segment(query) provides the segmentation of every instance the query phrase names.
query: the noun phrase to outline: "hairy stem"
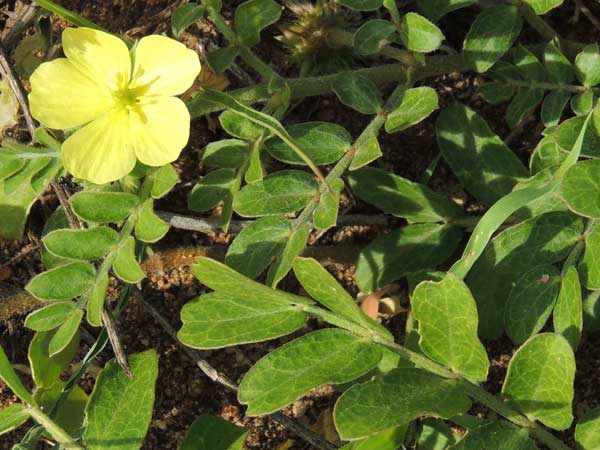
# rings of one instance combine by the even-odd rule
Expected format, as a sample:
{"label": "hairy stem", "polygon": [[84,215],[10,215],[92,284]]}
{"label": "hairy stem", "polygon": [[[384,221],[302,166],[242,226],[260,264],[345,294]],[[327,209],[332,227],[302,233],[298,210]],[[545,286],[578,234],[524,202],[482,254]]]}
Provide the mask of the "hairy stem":
{"label": "hairy stem", "polygon": [[[426,78],[468,69],[464,59],[464,55],[460,53],[455,55],[438,55],[427,58],[425,65],[412,68],[400,63],[396,63],[349,71],[365,76],[377,84],[384,84],[392,82],[405,83],[408,78],[408,70],[412,71],[410,80],[415,82]],[[340,73],[331,75],[315,77],[284,79],[291,89],[291,99],[297,99],[321,95],[332,92],[332,87]],[[267,82],[253,86],[229,91],[228,94],[244,104],[251,104],[265,102],[270,98]],[[224,110],[224,106],[203,100],[202,95],[198,95],[186,104],[193,118]]]}

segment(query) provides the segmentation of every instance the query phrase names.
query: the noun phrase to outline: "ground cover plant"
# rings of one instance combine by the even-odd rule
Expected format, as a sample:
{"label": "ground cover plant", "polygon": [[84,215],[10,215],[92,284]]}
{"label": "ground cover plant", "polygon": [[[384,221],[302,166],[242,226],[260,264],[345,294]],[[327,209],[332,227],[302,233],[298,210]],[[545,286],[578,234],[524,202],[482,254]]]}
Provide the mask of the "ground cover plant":
{"label": "ground cover plant", "polygon": [[[123,33],[49,0],[38,0],[7,19],[0,52],[0,234],[4,244],[38,234],[38,245],[13,252],[3,270],[33,253],[39,256],[17,293],[1,292],[0,301],[19,309],[21,329],[30,331],[25,365],[0,346],[0,378],[4,384],[0,429],[8,448],[232,450],[245,448],[379,450],[415,449],[600,450],[600,397],[576,390],[581,360],[593,383],[600,359],[585,360],[600,326],[600,113],[600,47],[593,40],[564,34],[552,16],[598,27],[592,5],[551,0],[422,0],[407,4],[390,0],[171,2],[152,17],[143,17],[135,33]],[[217,389],[234,391],[245,418],[269,416],[294,436],[274,444],[250,442],[249,430],[214,414],[197,414],[178,439],[149,446],[147,438],[164,385],[182,369],[159,367],[158,341],[143,337],[143,328],[131,330],[135,351],[124,345],[120,319],[136,306],[167,335],[173,351],[182,352]],[[222,252],[195,248],[181,266],[191,267],[197,291],[177,310],[178,324],[164,317],[146,289],[162,244],[190,231],[224,238]],[[341,246],[343,254],[328,254],[318,243],[344,225],[367,226],[384,225],[354,252]],[[241,355],[235,352],[266,342],[240,378],[232,380],[208,362],[209,355]],[[395,172],[388,162],[404,152],[418,154],[429,133],[436,150],[423,172],[409,178]],[[293,405],[327,385],[332,390],[318,427],[294,419]],[[474,90],[466,96],[445,96],[440,80],[471,76]],[[312,111],[309,103],[325,99],[347,113],[350,121]],[[510,348],[498,386],[493,386],[497,360],[490,356],[498,342]],[[389,145],[389,139],[419,130],[412,149]],[[286,66],[260,52],[267,41],[286,53]],[[189,39],[194,28],[217,38],[201,49]],[[354,267],[350,283],[331,268],[330,258]],[[441,172],[456,188],[435,184]],[[206,124],[202,138],[192,132],[199,121]],[[493,124],[483,117],[487,107],[496,112]]]}

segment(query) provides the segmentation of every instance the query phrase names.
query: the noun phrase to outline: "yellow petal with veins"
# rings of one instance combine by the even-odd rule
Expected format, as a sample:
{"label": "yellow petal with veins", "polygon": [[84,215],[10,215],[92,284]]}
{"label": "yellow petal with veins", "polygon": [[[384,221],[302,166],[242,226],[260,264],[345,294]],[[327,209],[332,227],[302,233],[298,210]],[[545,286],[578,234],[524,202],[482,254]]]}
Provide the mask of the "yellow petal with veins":
{"label": "yellow petal with veins", "polygon": [[135,167],[136,159],[131,143],[131,134],[128,111],[122,107],[108,112],[71,135],[62,145],[62,161],[66,169],[77,178],[81,178],[97,184],[102,184],[120,179],[129,173]]}
{"label": "yellow petal with veins", "polygon": [[66,58],[60,58],[40,65],[30,78],[31,88],[29,99],[31,113],[33,117],[47,127],[55,129],[68,129],[88,123],[115,106],[115,100],[109,90],[98,85],[82,74]]}
{"label": "yellow petal with veins", "polygon": [[80,28],[66,28],[62,34],[62,41],[64,53],[72,64],[84,74],[96,82],[105,86],[114,91],[126,89],[129,81],[131,70],[131,59],[129,51],[125,43],[117,37],[108,33],[88,28],[82,27]]}
{"label": "yellow petal with veins", "polygon": [[134,90],[141,95],[162,95],[167,96],[180,95],[192,86],[194,80],[200,72],[200,63],[197,53],[175,40],[160,35],[151,35],[141,39],[135,49],[135,62],[130,89]]}
{"label": "yellow petal with veins", "polygon": [[137,157],[142,163],[151,166],[161,166],[176,160],[187,143],[189,138],[190,120],[189,112],[183,101],[174,97],[150,97],[144,99],[130,111],[131,134],[134,150]]}

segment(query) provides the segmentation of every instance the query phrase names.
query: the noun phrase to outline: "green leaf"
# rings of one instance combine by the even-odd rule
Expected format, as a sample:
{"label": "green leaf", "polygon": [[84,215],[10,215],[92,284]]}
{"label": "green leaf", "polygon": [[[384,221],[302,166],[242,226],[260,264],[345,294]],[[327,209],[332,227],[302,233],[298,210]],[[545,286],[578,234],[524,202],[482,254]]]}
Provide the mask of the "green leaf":
{"label": "green leaf", "polygon": [[0,378],[13,392],[21,401],[30,404],[34,403],[30,393],[25,387],[18,376],[17,376],[12,367],[2,346],[0,344]]}
{"label": "green leaf", "polygon": [[416,450],[446,450],[451,445],[455,443],[456,438],[451,428],[443,421],[439,419],[427,419],[422,422],[422,428],[417,440]]}
{"label": "green leaf", "polygon": [[412,182],[404,178],[380,169],[367,167],[349,174],[348,179],[350,186],[355,194],[362,200],[380,209],[386,213],[399,217],[405,218],[410,222],[432,222],[447,221],[459,218],[463,216],[462,210],[448,198],[429,189],[426,185]]}
{"label": "green leaf", "polygon": [[384,376],[352,387],[343,394],[335,406],[334,415],[336,426],[342,439],[349,440],[360,439],[395,426],[406,424],[419,417],[432,416],[447,418],[467,411],[471,405],[469,398],[463,393],[456,380],[445,379],[419,369],[405,368],[403,369],[394,369]]}
{"label": "green leaf", "polygon": [[583,312],[581,286],[576,268],[572,266],[567,271],[562,278],[560,292],[553,313],[553,323],[554,331],[563,335],[569,342],[575,351],[580,341],[583,327]]}
{"label": "green leaf", "polygon": [[344,184],[340,177],[330,182],[331,190],[321,193],[318,205],[314,213],[313,220],[314,226],[319,230],[325,230],[336,225],[338,216],[340,196],[341,192],[344,188]]}
{"label": "green leaf", "polygon": [[586,122],[586,117],[578,116],[566,120],[561,123],[550,132],[550,136],[552,136],[560,148],[565,152],[569,152],[574,146],[582,130],[584,134],[580,154],[582,156],[596,158],[600,157],[600,138],[596,133],[593,126],[588,126],[583,130],[583,126]]}
{"label": "green leaf", "polygon": [[232,65],[239,53],[239,48],[234,45],[229,45],[229,46],[221,48],[216,49],[206,53],[206,60],[209,65],[213,71],[219,74],[223,73]]}
{"label": "green leaf", "polygon": [[364,11],[373,11],[379,8],[383,5],[383,0],[335,0],[339,3],[347,7],[355,10]]}
{"label": "green leaf", "polygon": [[310,296],[329,309],[343,317],[364,327],[370,329],[379,334],[389,335],[388,331],[376,322],[368,317],[364,313],[344,288],[336,281],[334,277],[313,258],[301,258],[299,257],[294,260],[293,267],[294,273],[302,286]]}
{"label": "green leaf", "polygon": [[264,341],[286,335],[304,326],[307,316],[294,305],[277,302],[271,302],[257,296],[247,297],[242,291],[235,294],[214,292],[200,296],[194,300],[187,303],[181,310],[181,318],[183,326],[178,333],[179,340],[186,345],[194,348],[205,349],[221,348],[230,346]]}
{"label": "green leaf", "polygon": [[578,450],[596,450],[600,449],[600,408],[596,408],[587,412],[583,418],[578,423],[575,429],[575,442],[576,440]]}
{"label": "green leaf", "polygon": [[520,345],[532,336],[538,333],[544,326],[551,314],[560,289],[560,278],[558,270],[549,264],[531,269],[518,279],[515,285],[511,290],[505,307],[504,320],[506,333],[514,343]]}
{"label": "green leaf", "polygon": [[242,140],[234,139],[227,139],[209,143],[205,148],[202,158],[203,163],[210,167],[227,168],[240,168],[249,157],[249,151],[248,144]]}
{"label": "green leaf", "polygon": [[364,56],[374,54],[378,52],[386,45],[393,40],[393,37],[396,31],[394,26],[390,21],[379,19],[374,19],[366,22],[358,28],[353,37],[353,42],[352,46],[357,53]]}
{"label": "green leaf", "polygon": [[493,262],[496,271],[500,273],[523,273],[534,267],[553,263],[564,259],[569,253],[572,247],[581,239],[583,232],[583,224],[580,218],[568,212],[551,212],[524,221],[505,230],[493,239],[483,257],[488,258]]}
{"label": "green leaf", "polygon": [[466,281],[476,301],[477,305],[479,320],[479,335],[485,339],[498,339],[504,332],[504,312],[509,293],[519,277],[519,274],[504,274],[498,273],[495,269],[495,265],[485,255],[478,259],[468,274]]}
{"label": "green leaf", "polygon": [[419,333],[421,337],[419,344],[424,353],[432,359],[475,382],[486,381],[488,372],[489,362],[485,348],[479,340],[477,333],[478,327],[478,317],[476,304],[471,293],[465,283],[449,273],[442,281],[438,282],[425,281],[416,287],[411,302],[413,315],[419,323]]}
{"label": "green leaf", "polygon": [[[13,239],[21,239],[29,211],[39,195],[43,193],[52,179],[58,174],[62,167],[58,158],[50,155],[58,155],[45,149],[36,149],[32,147],[25,146],[32,159],[27,159],[26,163],[20,170],[4,180],[0,180],[0,218],[0,238]],[[14,151],[16,157],[20,152],[1,147],[0,151],[4,154]],[[2,144],[6,146],[6,140]]]}
{"label": "green leaf", "polygon": [[[466,190],[477,199],[487,204],[492,204],[510,192],[520,178],[528,177],[527,170],[518,158],[489,127],[487,123],[475,112],[469,108],[459,103],[455,103],[441,111],[436,123],[437,139],[442,154]],[[486,8],[485,12],[495,8]]]}
{"label": "green leaf", "polygon": [[292,267],[294,259],[302,253],[306,247],[307,242],[310,234],[311,228],[308,224],[305,223],[297,229],[292,228],[291,233],[288,237],[283,250],[270,267],[267,276],[266,284],[274,288],[282,280]]}
{"label": "green leaf", "polygon": [[519,44],[516,48],[513,55],[513,62],[521,77],[522,77],[526,80],[541,82],[545,81],[546,77],[546,70],[537,57],[525,47]]}
{"label": "green leaf", "polygon": [[82,230],[69,230],[65,229],[52,231],[43,238],[44,247],[55,256],[71,259],[84,260],[95,260],[105,256],[118,241],[118,233],[109,227],[101,226],[99,227]]}
{"label": "green leaf", "polygon": [[52,356],[50,354],[49,345],[56,332],[54,331],[44,331],[35,334],[30,343],[28,351],[28,357],[32,373],[33,379],[37,387],[48,387],[55,383],[59,378],[61,374],[68,366],[77,352],[80,342],[78,332],[76,335],[62,351]]}
{"label": "green leaf", "polygon": [[424,13],[426,17],[435,22],[436,22],[445,15],[455,10],[469,6],[475,2],[475,0],[417,0],[418,7]]}
{"label": "green leaf", "polygon": [[413,12],[409,12],[403,16],[400,27],[400,37],[403,43],[408,49],[416,52],[427,53],[434,51],[439,47],[444,39],[444,35],[438,27],[422,16]]}
{"label": "green leaf", "polygon": [[191,3],[184,4],[175,9],[171,17],[171,27],[173,35],[177,38],[179,38],[183,31],[200,19],[204,16],[205,10],[204,6],[200,6],[194,2],[189,2]]}
{"label": "green leaf", "polygon": [[477,72],[481,73],[485,72],[509,50],[521,31],[522,19],[517,7],[510,5],[498,5],[484,8],[472,24],[463,44],[466,60]]}
{"label": "green leaf", "polygon": [[102,326],[102,311],[103,311],[106,294],[109,282],[109,278],[107,274],[103,274],[97,279],[92,291],[89,296],[86,309],[87,313],[87,320],[90,325],[97,327]]}
{"label": "green leaf", "polygon": [[551,10],[558,7],[563,4],[564,0],[523,0],[531,6],[536,15],[542,15],[547,13]]}
{"label": "green leaf", "polygon": [[571,108],[576,115],[580,116],[587,115],[592,109],[594,105],[595,99],[593,91],[589,90],[581,94],[572,96],[570,102]]}
{"label": "green leaf", "polygon": [[404,424],[403,426],[393,427],[389,429],[371,436],[371,437],[361,440],[349,443],[342,447],[341,450],[396,450],[400,448],[404,441],[408,426]]}
{"label": "green leaf", "polygon": [[578,267],[582,283],[587,289],[595,290],[600,288],[600,227],[598,224],[594,224],[589,232],[585,233],[585,249]]}
{"label": "green leaf", "polygon": [[254,221],[239,233],[230,245],[225,258],[225,263],[238,272],[250,278],[255,278],[263,272],[275,258],[281,254],[291,233],[291,224],[288,218],[280,216],[272,216],[258,219]]}
{"label": "green leaf", "polygon": [[204,257],[200,257],[194,266],[192,266],[192,271],[199,280],[208,287],[220,293],[229,294],[233,296],[238,296],[242,291],[247,299],[267,300],[268,302],[289,305],[290,304],[313,304],[314,302],[307,298],[274,289],[252,280],[242,275],[225,265],[209,258]]}
{"label": "green leaf", "polygon": [[552,136],[545,136],[538,144],[533,153],[530,160],[530,169],[533,174],[537,174],[549,168],[553,173],[563,163],[567,156],[567,153],[563,152],[555,141]]}
{"label": "green leaf", "polygon": [[87,425],[84,436],[90,450],[138,450],[141,446],[151,421],[154,401],[154,388],[158,373],[158,365],[157,356],[154,350],[150,350],[129,356],[129,363],[134,377],[129,378],[117,363],[113,360],[109,362],[99,374],[95,385],[86,408]]}
{"label": "green leaf", "polygon": [[227,110],[220,114],[219,119],[220,124],[227,133],[235,137],[246,140],[254,140],[259,138],[264,131],[264,128],[258,125],[248,118],[241,116],[233,110]]}
{"label": "green leaf", "polygon": [[176,184],[180,181],[177,172],[170,163],[159,168],[153,175],[153,181],[151,191],[152,198],[157,199],[161,198],[171,191]]}
{"label": "green leaf", "polygon": [[58,302],[49,304],[29,314],[25,320],[24,325],[26,327],[36,331],[48,331],[58,327],[62,324],[74,309],[76,305],[74,302],[69,301],[65,302]]}
{"label": "green leaf", "polygon": [[204,176],[193,188],[188,197],[188,208],[193,211],[206,211],[212,209],[222,200],[229,195],[236,181],[236,173],[234,169],[228,168],[214,170]]}
{"label": "green leaf", "polygon": [[221,418],[207,415],[197,417],[188,430],[179,450],[243,450],[245,442],[249,432],[247,429],[235,425]]}
{"label": "green leaf", "polygon": [[50,357],[53,357],[59,354],[72,345],[73,340],[78,340],[78,332],[83,316],[83,310],[77,308],[73,310],[61,326],[57,328],[48,345],[48,352]]}
{"label": "green leaf", "polygon": [[52,301],[53,300],[69,300],[81,295],[89,289],[93,284],[95,277],[95,269],[91,264],[84,262],[73,262],[58,267],[42,273],[34,277],[25,288],[34,296],[42,300]]}
{"label": "green leaf", "polygon": [[585,160],[577,163],[567,170],[561,184],[561,195],[563,200],[572,211],[582,216],[594,218],[600,218],[600,205],[596,201],[600,193],[600,160]]}
{"label": "green leaf", "polygon": [[298,399],[312,389],[325,384],[341,384],[351,381],[372,370],[382,358],[381,347],[343,330],[334,328],[329,328],[313,332],[287,343],[259,360],[244,377],[239,387],[238,396],[240,403],[248,405],[246,414],[252,416],[267,414],[279,410]]}
{"label": "green leaf", "polygon": [[398,104],[388,115],[385,124],[385,130],[389,133],[395,133],[406,129],[422,121],[438,108],[438,97],[436,91],[432,88],[425,86],[408,89],[401,94]]}
{"label": "green leaf", "polygon": [[345,72],[336,77],[332,84],[332,89],[337,96],[341,103],[363,114],[377,114],[382,110],[383,102],[380,92],[376,85],[368,78],[362,75],[351,72]]}
{"label": "green leaf", "polygon": [[377,137],[374,136],[359,143],[355,151],[355,154],[349,167],[349,171],[353,171],[359,169],[369,164],[373,161],[381,157],[382,153]]}
{"label": "green leaf", "polygon": [[506,111],[506,119],[507,123],[511,129],[515,129],[525,118],[528,115],[536,109],[538,105],[543,99],[544,91],[540,89],[530,88],[523,89],[520,89],[513,98]]}
{"label": "green leaf", "polygon": [[592,332],[600,330],[600,291],[596,290],[597,291],[590,291],[586,296],[583,301],[583,325],[584,331],[588,332]]}
{"label": "green leaf", "polygon": [[132,194],[121,192],[97,192],[83,191],[74,195],[70,198],[71,204],[75,213],[82,219],[87,221],[101,223],[116,223],[121,221],[128,217],[139,202],[138,197]]}
{"label": "green leaf", "polygon": [[560,121],[562,114],[567,103],[571,97],[571,93],[564,91],[551,91],[545,98],[542,105],[541,114],[542,121],[546,127],[557,125]]}
{"label": "green leaf", "polygon": [[241,43],[249,47],[252,47],[260,42],[260,33],[263,29],[277,21],[281,15],[282,7],[276,2],[272,0],[248,0],[237,7],[235,13],[235,28],[237,36]]}
{"label": "green leaf", "polygon": [[484,98],[486,102],[495,105],[502,103],[509,100],[514,96],[516,89],[510,86],[503,82],[487,82],[479,88],[479,94]]}
{"label": "green leaf", "polygon": [[23,404],[19,403],[14,403],[4,408],[0,409],[0,435],[7,433],[23,425],[30,417]]}
{"label": "green leaf", "polygon": [[551,40],[544,49],[543,57],[548,76],[551,82],[561,84],[569,84],[574,80],[575,74],[573,66],[569,60],[561,51],[557,40]]}
{"label": "green leaf", "polygon": [[526,430],[517,427],[510,423],[502,421],[493,421],[493,422],[485,424],[471,431],[456,445],[452,447],[452,450],[479,450],[483,449],[506,450],[537,450],[537,446],[530,438]]}
{"label": "green leaf", "polygon": [[295,212],[307,205],[317,192],[317,183],[309,173],[295,170],[283,170],[272,174],[261,180],[246,185],[234,198],[233,208],[238,214],[244,217],[257,217],[261,216],[291,213]]}
{"label": "green leaf", "polygon": [[135,238],[131,236],[126,239],[124,244],[118,250],[112,266],[115,275],[125,282],[133,284],[138,282],[145,278],[145,274],[142,269],[137,259],[135,252]]}
{"label": "green leaf", "polygon": [[[69,228],[68,220],[64,210],[62,207],[58,207],[45,222],[41,237],[44,237],[51,232],[55,230]],[[63,258],[57,257],[52,254],[42,245],[41,252],[41,259],[43,264],[46,269],[51,269],[59,266],[69,261]]]}
{"label": "green leaf", "polygon": [[[322,122],[305,122],[307,123],[296,124],[286,127],[287,132],[313,162],[318,165],[330,164],[339,160],[352,145],[352,136],[342,127],[334,123]],[[298,165],[306,165],[306,163],[284,142],[277,136],[266,141],[265,146],[266,150],[276,159],[289,164]]]}
{"label": "green leaf", "polygon": [[361,291],[365,293],[371,292],[403,277],[412,272],[433,269],[438,265],[444,262],[456,249],[462,238],[462,232],[458,227],[436,224],[415,224],[399,228],[374,240],[360,252],[355,274],[356,282]]}
{"label": "green leaf", "polygon": [[509,365],[502,392],[511,404],[523,413],[531,420],[537,420],[549,427],[556,430],[563,430],[569,428],[573,420],[572,411],[572,404],[574,393],[575,360],[572,348],[566,339],[559,334],[551,333],[542,333],[531,338],[520,347],[514,355]]}
{"label": "green leaf", "polygon": [[592,87],[600,83],[600,49],[598,44],[589,44],[575,57],[575,70],[577,77],[581,83],[588,87]]}
{"label": "green leaf", "polygon": [[170,225],[157,216],[154,210],[154,199],[148,199],[143,204],[139,212],[138,219],[135,226],[135,234],[138,239],[143,242],[154,243],[161,239],[168,232]]}

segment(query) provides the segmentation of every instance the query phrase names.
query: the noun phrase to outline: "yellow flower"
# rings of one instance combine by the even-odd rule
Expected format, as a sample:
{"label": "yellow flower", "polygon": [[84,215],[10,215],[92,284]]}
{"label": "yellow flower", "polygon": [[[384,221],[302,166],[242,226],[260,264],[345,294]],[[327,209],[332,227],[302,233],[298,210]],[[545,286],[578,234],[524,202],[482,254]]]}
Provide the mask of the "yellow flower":
{"label": "yellow flower", "polygon": [[192,85],[200,70],[200,62],[197,54],[180,43],[167,37],[155,35],[142,38],[130,53],[125,43],[116,36],[89,28],[68,28],[62,34],[63,49],[66,56],[41,65],[31,77],[30,107],[32,115],[44,125],[50,128],[64,130],[83,126],[65,140],[62,146],[62,158],[65,168],[76,177],[101,184],[120,179],[132,170],[137,159],[148,166],[161,166],[176,160],[187,143],[189,136],[190,115],[184,103],[174,96],[182,94]]}

